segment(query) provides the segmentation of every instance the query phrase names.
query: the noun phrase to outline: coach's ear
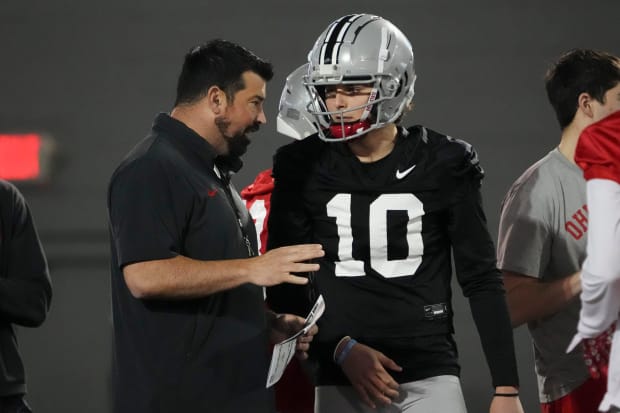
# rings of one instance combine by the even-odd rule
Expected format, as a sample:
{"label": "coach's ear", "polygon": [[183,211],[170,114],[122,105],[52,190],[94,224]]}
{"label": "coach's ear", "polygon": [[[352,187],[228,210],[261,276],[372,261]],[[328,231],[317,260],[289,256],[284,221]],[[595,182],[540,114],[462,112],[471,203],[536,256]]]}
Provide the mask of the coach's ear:
{"label": "coach's ear", "polygon": [[227,102],[226,93],[221,89],[217,86],[211,86],[208,90],[205,98],[209,107],[214,114],[219,114],[226,108]]}

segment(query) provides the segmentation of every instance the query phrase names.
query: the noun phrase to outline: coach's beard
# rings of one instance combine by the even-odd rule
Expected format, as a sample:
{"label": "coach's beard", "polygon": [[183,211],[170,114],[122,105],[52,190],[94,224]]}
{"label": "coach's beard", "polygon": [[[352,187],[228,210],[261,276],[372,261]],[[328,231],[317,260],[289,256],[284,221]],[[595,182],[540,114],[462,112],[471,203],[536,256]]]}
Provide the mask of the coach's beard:
{"label": "coach's beard", "polygon": [[226,140],[228,144],[228,151],[227,156],[234,157],[241,157],[247,150],[247,148],[251,141],[247,136],[248,133],[259,131],[259,123],[257,122],[237,134],[231,135],[228,134],[228,129],[230,125],[229,121],[222,117],[217,117],[215,122],[220,132]]}

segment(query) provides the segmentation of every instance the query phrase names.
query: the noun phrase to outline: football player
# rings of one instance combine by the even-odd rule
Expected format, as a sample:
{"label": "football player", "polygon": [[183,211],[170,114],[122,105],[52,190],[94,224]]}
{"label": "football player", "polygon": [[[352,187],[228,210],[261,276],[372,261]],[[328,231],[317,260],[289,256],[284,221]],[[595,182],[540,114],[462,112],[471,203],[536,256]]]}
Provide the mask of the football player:
{"label": "football player", "polygon": [[452,254],[459,283],[469,301],[491,372],[495,391],[490,412],[522,412],[511,329],[500,275],[495,266],[495,252],[481,204],[480,185],[483,173],[472,146],[422,126],[399,127],[402,115],[411,107],[415,78],[413,49],[404,34],[390,22],[375,15],[353,14],[338,18],[319,36],[310,53],[308,71],[304,81],[312,98],[310,111],[318,127],[317,134],[279,149],[274,160],[275,189],[271,197],[268,248],[311,241],[322,244],[326,253],[320,271],[311,276],[310,299],[299,289],[268,288],[268,300],[276,311],[296,311],[303,315],[315,295],[322,294],[327,306],[312,348],[318,364],[315,412],[365,412],[378,407],[384,412],[465,412],[452,321],[451,288]]}

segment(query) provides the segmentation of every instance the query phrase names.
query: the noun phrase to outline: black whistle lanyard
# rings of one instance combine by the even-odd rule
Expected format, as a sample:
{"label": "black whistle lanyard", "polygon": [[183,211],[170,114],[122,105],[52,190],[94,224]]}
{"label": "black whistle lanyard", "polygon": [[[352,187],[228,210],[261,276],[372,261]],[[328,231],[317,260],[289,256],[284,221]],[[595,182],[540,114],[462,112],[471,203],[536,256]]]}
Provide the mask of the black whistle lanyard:
{"label": "black whistle lanyard", "polygon": [[248,235],[243,224],[241,217],[241,213],[236,204],[234,200],[230,186],[230,181],[228,173],[222,173],[217,166],[214,166],[215,173],[220,179],[223,185],[226,196],[231,206],[235,213],[240,230],[247,249],[248,255],[249,257],[253,257],[257,255],[253,248]]}

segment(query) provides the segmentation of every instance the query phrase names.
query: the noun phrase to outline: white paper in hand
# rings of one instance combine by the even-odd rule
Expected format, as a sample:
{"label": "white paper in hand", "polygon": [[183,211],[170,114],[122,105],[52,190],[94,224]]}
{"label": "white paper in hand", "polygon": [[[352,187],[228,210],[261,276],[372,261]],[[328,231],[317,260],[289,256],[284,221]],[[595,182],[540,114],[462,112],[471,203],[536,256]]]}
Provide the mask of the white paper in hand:
{"label": "white paper in hand", "polygon": [[322,295],[320,295],[306,318],[305,324],[302,329],[291,337],[274,345],[266,386],[268,388],[277,383],[282,376],[287,366],[295,353],[296,343],[298,337],[308,332],[311,327],[316,324],[317,320],[321,317],[325,309],[325,304]]}

